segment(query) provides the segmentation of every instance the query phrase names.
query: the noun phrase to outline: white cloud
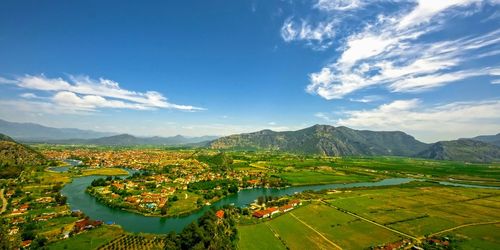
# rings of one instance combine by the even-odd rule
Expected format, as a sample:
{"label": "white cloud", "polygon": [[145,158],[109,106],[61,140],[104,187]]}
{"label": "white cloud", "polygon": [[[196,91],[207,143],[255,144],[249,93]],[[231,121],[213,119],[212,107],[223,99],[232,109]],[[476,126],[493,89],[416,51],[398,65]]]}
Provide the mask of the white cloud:
{"label": "white cloud", "polygon": [[384,98],[382,96],[374,95],[369,95],[361,98],[352,98],[348,100],[355,102],[368,103],[369,103],[381,100]]}
{"label": "white cloud", "polygon": [[364,4],[359,0],[318,0],[314,7],[321,10],[326,11],[345,11],[359,8]]}
{"label": "white cloud", "polygon": [[376,85],[386,86],[390,90],[394,92],[411,92],[427,90],[467,78],[484,75],[493,75],[500,65],[479,68],[470,66],[464,68],[465,64],[478,59],[498,55],[498,46],[500,42],[500,29],[476,36],[467,36],[451,40],[426,41],[418,39],[424,35],[444,28],[443,23],[447,16],[442,14],[446,11],[461,14],[462,7],[477,5],[481,1],[471,0],[453,0],[434,1],[420,0],[412,10],[387,16],[380,15],[375,22],[367,25],[362,31],[352,34],[345,40],[345,44],[339,49],[340,55],[336,61],[309,75],[310,82],[306,89],[309,93],[316,94],[326,99],[340,99],[349,94],[361,89]]}
{"label": "white cloud", "polygon": [[304,20],[299,24],[293,21],[291,17],[285,20],[285,21],[281,29],[281,35],[284,41],[288,42],[295,41],[306,41],[308,46],[318,50],[322,50],[330,47],[332,43],[332,39],[335,35],[334,22],[320,22],[315,26]]}
{"label": "white cloud", "polygon": [[[12,80],[7,79],[9,83],[14,84],[21,88],[44,92],[54,95],[49,100],[51,105],[59,106],[62,108],[53,110],[67,112],[68,108],[77,111],[95,111],[101,108],[112,108],[142,110],[167,109],[173,109],[187,111],[203,110],[202,108],[186,105],[181,105],[170,103],[162,94],[155,91],[139,92],[132,91],[121,88],[118,83],[108,79],[103,79],[95,80],[85,76],[70,76],[68,80],[60,78],[48,78],[43,75],[35,76],[28,75]],[[28,93],[21,97],[27,98],[35,97],[33,93]]]}
{"label": "white cloud", "polygon": [[455,7],[460,7],[467,6],[474,3],[480,3],[482,0],[438,0],[440,1],[432,0],[418,0],[417,5],[411,12],[399,20],[397,27],[400,30],[405,29],[412,26],[416,26],[425,23],[429,22],[434,16],[450,8]]}
{"label": "white cloud", "polygon": [[422,140],[430,142],[437,140],[445,140],[456,139],[460,137],[470,137],[482,134],[498,133],[500,130],[500,100],[472,102],[456,102],[428,107],[423,105],[421,101],[417,99],[411,99],[407,100],[397,100],[369,110],[360,110],[344,111],[345,118],[336,120],[323,113],[316,114],[316,117],[320,117],[336,125],[349,127],[359,129],[382,130],[401,130],[413,135]]}
{"label": "white cloud", "polygon": [[24,94],[20,94],[20,97],[28,99],[32,99],[39,98],[36,94],[32,93],[22,93]]}

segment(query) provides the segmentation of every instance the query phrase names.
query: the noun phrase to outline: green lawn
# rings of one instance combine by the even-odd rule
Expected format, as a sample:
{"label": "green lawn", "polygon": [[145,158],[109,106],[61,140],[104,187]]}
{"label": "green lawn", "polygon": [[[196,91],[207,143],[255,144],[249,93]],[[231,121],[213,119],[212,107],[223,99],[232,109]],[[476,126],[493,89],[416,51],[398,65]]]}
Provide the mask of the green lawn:
{"label": "green lawn", "polygon": [[274,236],[274,235],[267,225],[263,223],[254,225],[248,226],[239,226],[238,228],[239,236],[238,249],[244,250],[251,249],[259,250],[264,249],[287,249],[278,238]]}

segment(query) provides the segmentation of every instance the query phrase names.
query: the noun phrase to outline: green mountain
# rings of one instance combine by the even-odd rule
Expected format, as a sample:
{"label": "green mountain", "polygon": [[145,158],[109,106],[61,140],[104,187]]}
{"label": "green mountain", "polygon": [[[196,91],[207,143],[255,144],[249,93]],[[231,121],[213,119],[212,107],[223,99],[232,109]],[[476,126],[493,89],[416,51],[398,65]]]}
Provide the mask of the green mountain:
{"label": "green mountain", "polygon": [[487,143],[469,139],[458,139],[460,140],[446,141],[441,141],[433,144],[426,150],[418,154],[417,157],[442,160],[451,160],[473,162],[493,162],[500,161],[500,147]]}
{"label": "green mountain", "polygon": [[500,133],[499,133],[495,135],[486,135],[478,136],[470,139],[473,140],[480,141],[488,143],[493,144],[500,147]]}
{"label": "green mountain", "polygon": [[45,159],[42,155],[30,148],[16,142],[12,139],[6,135],[0,134],[0,178],[6,178],[15,177],[23,170],[25,166],[30,166],[39,165],[45,163]]}
{"label": "green mountain", "polygon": [[383,155],[406,156],[413,156],[428,148],[429,145],[421,142],[409,135],[399,131],[387,132],[380,132],[361,130],[356,130],[345,127],[335,127],[327,125],[316,125],[311,127],[296,131],[277,132],[269,130],[263,130],[258,132],[233,135],[220,138],[211,142],[208,147],[215,149],[236,150],[273,150],[306,154],[316,154],[332,156],[367,155]]}

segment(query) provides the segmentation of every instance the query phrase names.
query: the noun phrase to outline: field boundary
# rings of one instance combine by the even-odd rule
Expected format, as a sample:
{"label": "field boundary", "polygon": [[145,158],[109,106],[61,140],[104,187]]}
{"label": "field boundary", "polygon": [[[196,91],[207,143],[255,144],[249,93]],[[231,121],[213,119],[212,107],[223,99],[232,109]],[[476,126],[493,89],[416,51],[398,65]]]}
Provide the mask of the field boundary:
{"label": "field boundary", "polygon": [[330,240],[322,234],[322,233],[315,229],[311,226],[293,214],[293,212],[288,213],[297,220],[319,235],[325,240],[329,243],[336,247],[337,248],[341,250],[343,250],[340,246]]}
{"label": "field boundary", "polygon": [[416,237],[408,234],[389,227],[383,225],[379,223],[351,212],[340,208],[328,203],[329,202],[321,201],[324,203],[328,206],[332,207],[342,212],[347,214],[365,221],[385,229],[414,240],[419,241],[421,241]]}
{"label": "field boundary", "polygon": [[429,237],[441,234],[447,232],[462,228],[466,227],[482,225],[495,224],[496,224],[500,223],[500,221],[492,221],[488,222],[479,222],[466,224],[462,225],[447,229],[440,231],[435,233],[429,234]]}
{"label": "field boundary", "polygon": [[264,223],[273,234],[273,236],[277,238],[285,247],[286,249],[290,249],[289,248],[286,244],[286,243],[276,231],[270,226],[268,222],[266,222]]}

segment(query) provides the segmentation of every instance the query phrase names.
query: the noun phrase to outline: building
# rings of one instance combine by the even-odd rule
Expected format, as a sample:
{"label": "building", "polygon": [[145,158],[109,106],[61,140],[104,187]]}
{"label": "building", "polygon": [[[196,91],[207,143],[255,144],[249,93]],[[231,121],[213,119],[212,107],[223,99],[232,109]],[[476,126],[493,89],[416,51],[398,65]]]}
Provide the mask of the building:
{"label": "building", "polygon": [[282,206],[278,209],[283,213],[284,213],[294,209],[294,207],[290,204],[288,204],[286,205]]}
{"label": "building", "polygon": [[224,217],[224,211],[222,210],[218,210],[215,214],[219,219],[223,219]]}

